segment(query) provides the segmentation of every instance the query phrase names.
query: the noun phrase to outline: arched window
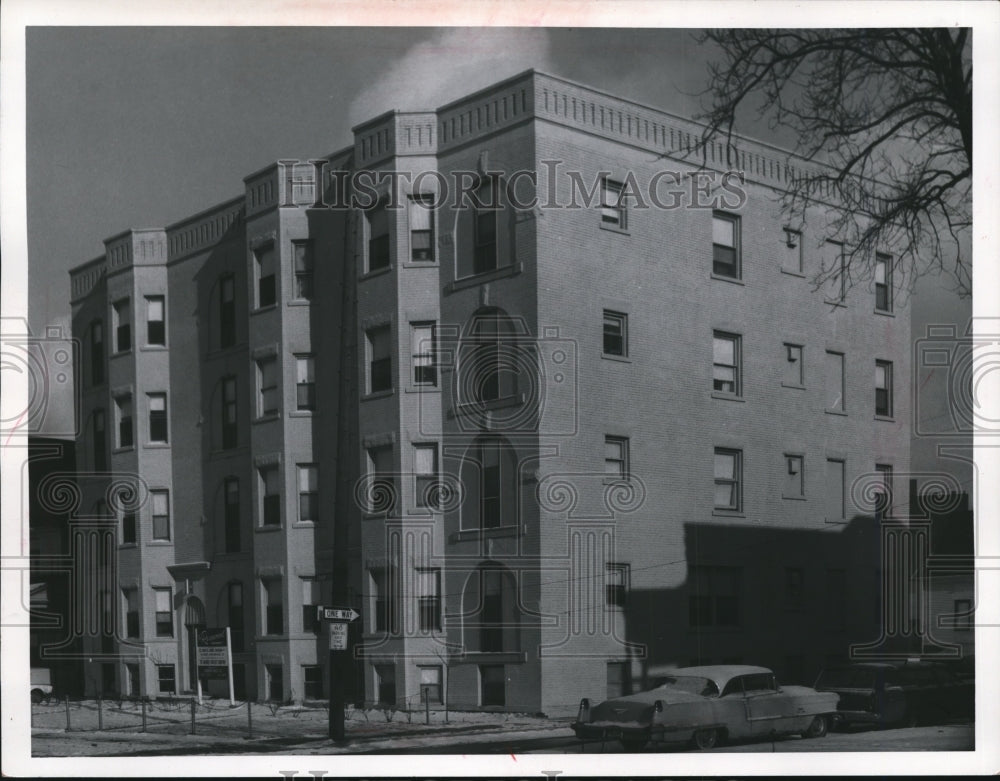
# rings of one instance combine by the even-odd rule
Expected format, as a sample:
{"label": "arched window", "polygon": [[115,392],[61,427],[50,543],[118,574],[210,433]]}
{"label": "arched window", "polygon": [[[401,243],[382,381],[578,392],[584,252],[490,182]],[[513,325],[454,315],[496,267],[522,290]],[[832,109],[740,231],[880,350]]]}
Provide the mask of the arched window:
{"label": "arched window", "polygon": [[517,581],[513,573],[495,562],[485,562],[468,578],[463,595],[463,616],[464,642],[467,652],[506,652],[518,650],[520,617],[517,594]]}
{"label": "arched window", "polygon": [[462,341],[460,357],[460,392],[463,401],[484,403],[517,397],[520,364],[516,329],[510,317],[501,309],[484,309],[473,315]]}
{"label": "arched window", "polygon": [[502,436],[483,436],[476,439],[466,452],[462,462],[461,475],[464,498],[462,508],[462,527],[468,529],[487,529],[518,525],[517,457],[510,445]]}

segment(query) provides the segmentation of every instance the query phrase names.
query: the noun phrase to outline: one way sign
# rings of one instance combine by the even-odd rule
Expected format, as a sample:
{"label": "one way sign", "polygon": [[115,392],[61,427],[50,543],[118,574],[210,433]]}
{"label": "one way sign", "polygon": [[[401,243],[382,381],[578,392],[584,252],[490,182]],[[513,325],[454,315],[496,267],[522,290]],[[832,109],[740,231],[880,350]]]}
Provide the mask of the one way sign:
{"label": "one way sign", "polygon": [[355,620],[361,616],[352,608],[337,608],[333,607],[319,606],[318,609],[319,616],[322,620],[333,621],[350,622]]}

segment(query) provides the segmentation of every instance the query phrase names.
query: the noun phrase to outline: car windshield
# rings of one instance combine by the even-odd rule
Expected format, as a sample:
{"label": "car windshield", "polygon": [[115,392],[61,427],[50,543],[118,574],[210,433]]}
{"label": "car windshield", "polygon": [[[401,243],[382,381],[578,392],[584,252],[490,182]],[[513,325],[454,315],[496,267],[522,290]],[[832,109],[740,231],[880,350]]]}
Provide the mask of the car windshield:
{"label": "car windshield", "polygon": [[699,695],[704,696],[717,696],[719,692],[717,685],[709,679],[703,677],[691,676],[669,676],[662,679],[660,686],[662,687]]}
{"label": "car windshield", "polygon": [[817,688],[847,688],[870,689],[875,687],[874,671],[861,668],[831,668],[823,671],[816,683]]}

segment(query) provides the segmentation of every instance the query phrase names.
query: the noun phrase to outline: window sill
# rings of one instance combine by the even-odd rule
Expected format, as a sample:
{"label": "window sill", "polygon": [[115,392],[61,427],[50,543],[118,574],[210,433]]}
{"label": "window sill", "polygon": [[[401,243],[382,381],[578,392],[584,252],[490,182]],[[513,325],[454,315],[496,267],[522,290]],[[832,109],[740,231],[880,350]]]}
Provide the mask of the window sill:
{"label": "window sill", "polygon": [[117,548],[121,551],[122,550],[137,549],[138,547],[137,543],[131,542],[126,543],[120,543]]}
{"label": "window sill", "polygon": [[481,539],[516,537],[520,536],[526,531],[526,527],[519,526],[508,526],[486,529],[480,529],[462,530],[449,534],[449,542],[455,543]]}
{"label": "window sill", "polygon": [[271,422],[280,420],[280,413],[269,413],[269,414],[256,417],[250,422],[254,425]]}
{"label": "window sill", "polygon": [[311,306],[313,300],[307,299],[292,299],[286,302],[286,307],[303,307],[307,308]]}
{"label": "window sill", "polygon": [[895,316],[894,312],[890,310],[873,309],[873,314],[887,317],[894,318]]}
{"label": "window sill", "polygon": [[318,412],[314,410],[293,410],[288,413],[289,418],[309,418],[318,417]]}
{"label": "window sill", "polygon": [[363,395],[360,400],[362,402],[391,397],[394,393],[394,389],[390,389],[386,390],[378,391]]}
{"label": "window sill", "polygon": [[170,449],[170,443],[157,441],[158,442],[148,442],[143,445],[143,449]]}
{"label": "window sill", "polygon": [[421,393],[440,394],[441,390],[439,386],[435,385],[422,385],[416,386],[409,386],[404,388],[404,393]]}
{"label": "window sill", "polygon": [[808,388],[805,386],[800,384],[796,384],[783,382],[782,381],[781,386],[787,388],[801,390],[805,390]]}
{"label": "window sill", "polygon": [[391,264],[386,267],[368,271],[362,274],[359,278],[358,282],[363,282],[389,273],[393,270],[393,266]]}
{"label": "window sill", "polygon": [[602,353],[601,358],[603,359],[621,363],[632,363],[632,359],[627,356],[622,356],[604,353]]}
{"label": "window sill", "polygon": [[414,260],[406,261],[402,263],[402,268],[439,268],[440,266],[439,262],[435,259],[435,260],[418,261]]}
{"label": "window sill", "polygon": [[157,540],[152,540],[146,543],[146,547],[169,547],[173,546],[173,542],[170,540],[165,540],[159,539]]}
{"label": "window sill", "polygon": [[268,533],[279,532],[283,530],[283,525],[280,524],[276,525],[262,525],[254,527],[254,533]]}
{"label": "window sill", "polygon": [[795,277],[804,279],[807,276],[802,272],[784,268],[780,268],[780,273]]}
{"label": "window sill", "polygon": [[840,416],[846,417],[849,414],[845,411],[841,410],[826,409],[824,412],[829,415]]}
{"label": "window sill", "polygon": [[721,275],[713,272],[709,275],[711,279],[741,286],[745,286],[745,282],[739,278]]}
{"label": "window sill", "polygon": [[509,277],[515,276],[523,272],[523,263],[517,263],[512,265],[502,266],[492,270],[454,280],[454,281],[446,285],[444,291],[446,295],[454,292]]}
{"label": "window sill", "polygon": [[710,398],[717,399],[738,402],[745,403],[746,399],[739,395],[713,391]]}
{"label": "window sill", "polygon": [[746,514],[742,511],[738,510],[726,510],[717,508],[712,510],[711,515],[716,517],[737,518],[746,518]]}
{"label": "window sill", "polygon": [[165,345],[146,345],[140,348],[140,352],[168,352],[168,347]]}
{"label": "window sill", "polygon": [[251,317],[273,311],[277,310],[278,306],[276,303],[261,307],[257,307],[253,309],[249,313]]}
{"label": "window sill", "polygon": [[896,422],[894,417],[885,415],[875,414],[874,416],[874,420],[879,421],[894,423]]}
{"label": "window sill", "polygon": [[621,235],[627,236],[631,235],[627,228],[623,228],[611,223],[601,222],[599,226],[601,230],[607,231]]}
{"label": "window sill", "polygon": [[317,522],[313,521],[300,521],[293,523],[291,528],[296,529],[310,529],[315,528]]}
{"label": "window sill", "polygon": [[802,501],[806,501],[806,497],[802,495],[788,495],[782,494],[782,499],[785,500]]}
{"label": "window sill", "polygon": [[122,447],[116,448],[112,450],[112,455],[118,455],[127,453],[135,450],[135,446],[128,446],[126,447]]}

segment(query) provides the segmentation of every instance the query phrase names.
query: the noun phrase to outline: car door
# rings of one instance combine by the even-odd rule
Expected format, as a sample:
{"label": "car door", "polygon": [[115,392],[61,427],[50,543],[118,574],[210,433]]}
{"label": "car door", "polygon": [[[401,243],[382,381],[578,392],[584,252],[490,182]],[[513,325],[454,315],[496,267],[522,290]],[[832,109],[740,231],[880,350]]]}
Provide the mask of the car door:
{"label": "car door", "polygon": [[790,720],[795,717],[794,704],[791,699],[778,691],[774,675],[768,672],[744,676],[744,684],[750,730],[751,735],[755,737],[765,737],[772,734],[779,734],[787,730]]}
{"label": "car door", "polygon": [[725,686],[720,696],[714,702],[714,710],[716,719],[719,723],[724,724],[730,738],[739,739],[749,737],[751,733],[747,701],[743,687],[742,675],[731,679]]}

